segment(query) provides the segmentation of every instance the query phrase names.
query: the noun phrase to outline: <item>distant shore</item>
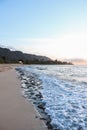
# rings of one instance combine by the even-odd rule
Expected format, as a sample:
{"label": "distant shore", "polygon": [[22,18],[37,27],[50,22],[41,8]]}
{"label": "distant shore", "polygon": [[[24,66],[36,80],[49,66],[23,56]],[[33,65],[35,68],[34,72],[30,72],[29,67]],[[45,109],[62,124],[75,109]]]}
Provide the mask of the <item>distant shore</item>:
{"label": "distant shore", "polygon": [[24,97],[22,97],[21,91],[22,91],[21,87],[21,83],[17,76],[16,72],[15,71],[15,67],[20,66],[20,64],[0,64],[0,130],[47,130],[47,128],[42,120],[40,120],[40,116],[37,111],[34,107],[34,106],[31,101],[27,101]]}

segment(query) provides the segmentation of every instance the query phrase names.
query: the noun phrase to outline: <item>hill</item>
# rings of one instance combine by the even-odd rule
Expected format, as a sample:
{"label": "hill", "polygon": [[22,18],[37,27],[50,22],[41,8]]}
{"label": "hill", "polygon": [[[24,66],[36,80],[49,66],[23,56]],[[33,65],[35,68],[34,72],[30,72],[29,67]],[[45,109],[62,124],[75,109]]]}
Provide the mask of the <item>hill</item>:
{"label": "hill", "polygon": [[0,46],[0,59],[4,60],[3,61],[3,62],[8,63],[18,63],[19,61],[23,61],[24,63],[28,62],[39,61],[51,61],[51,59],[45,56],[41,56],[29,54],[24,53],[20,51],[11,51],[10,49],[6,48],[1,48]]}
{"label": "hill", "polygon": [[57,60],[53,61],[53,60],[45,56],[41,56],[30,54],[24,53],[20,51],[11,51],[10,49],[6,48],[4,48],[0,47],[0,63],[19,63],[20,61],[24,63],[25,64],[72,64],[70,63],[58,61]]}

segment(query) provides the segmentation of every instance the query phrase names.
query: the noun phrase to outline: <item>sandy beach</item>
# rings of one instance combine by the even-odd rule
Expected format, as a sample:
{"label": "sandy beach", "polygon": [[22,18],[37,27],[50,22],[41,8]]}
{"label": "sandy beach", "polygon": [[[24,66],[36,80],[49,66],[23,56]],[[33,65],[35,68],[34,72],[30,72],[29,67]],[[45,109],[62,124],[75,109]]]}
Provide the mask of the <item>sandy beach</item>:
{"label": "sandy beach", "polygon": [[40,120],[40,116],[37,111],[34,107],[34,106],[31,101],[27,101],[22,95],[21,83],[17,76],[17,74],[14,68],[15,68],[16,65],[0,65],[0,130],[47,130],[47,128],[42,120]]}

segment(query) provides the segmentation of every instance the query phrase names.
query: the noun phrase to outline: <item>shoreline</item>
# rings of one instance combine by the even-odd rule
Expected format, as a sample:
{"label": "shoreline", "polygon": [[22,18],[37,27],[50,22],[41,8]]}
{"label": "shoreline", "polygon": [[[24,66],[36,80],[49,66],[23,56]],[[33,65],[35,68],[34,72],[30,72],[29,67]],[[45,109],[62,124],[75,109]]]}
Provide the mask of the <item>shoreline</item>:
{"label": "shoreline", "polygon": [[43,90],[42,86],[42,82],[37,78],[37,75],[33,75],[32,73],[26,74],[26,72],[20,67],[15,69],[18,71],[19,78],[21,81],[21,86],[24,99],[25,97],[27,100],[31,100],[31,101],[36,109],[40,115],[40,120],[44,121],[44,122],[49,130],[53,130],[54,128],[52,127],[54,127],[51,123],[52,120],[51,119],[50,115],[47,115],[49,114],[45,111],[46,107],[45,109],[46,102],[43,101],[43,96],[41,92],[42,88]]}
{"label": "shoreline", "polygon": [[15,67],[19,66],[23,66],[21,65],[10,65],[12,64],[6,65],[0,64],[0,70],[1,68],[0,77],[0,107],[1,105],[0,112],[0,130],[47,130],[47,128],[44,122],[45,121],[40,120],[40,115],[31,101],[28,100],[28,101],[23,97],[22,96],[21,81],[18,79],[17,74],[15,70]]}

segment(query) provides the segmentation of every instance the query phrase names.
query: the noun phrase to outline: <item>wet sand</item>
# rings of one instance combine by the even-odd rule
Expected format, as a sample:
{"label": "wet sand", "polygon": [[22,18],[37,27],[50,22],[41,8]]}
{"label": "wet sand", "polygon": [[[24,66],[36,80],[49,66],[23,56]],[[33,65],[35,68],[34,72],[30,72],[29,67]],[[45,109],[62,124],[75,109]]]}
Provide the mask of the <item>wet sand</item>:
{"label": "wet sand", "polygon": [[37,111],[34,107],[34,106],[31,101],[27,101],[24,97],[22,97],[21,91],[22,92],[21,88],[21,84],[19,79],[18,79],[16,71],[14,70],[15,66],[9,65],[10,69],[4,69],[4,72],[3,69],[3,65],[0,65],[0,68],[2,68],[0,74],[0,130],[47,130],[47,128],[42,120],[40,120],[40,116]]}

